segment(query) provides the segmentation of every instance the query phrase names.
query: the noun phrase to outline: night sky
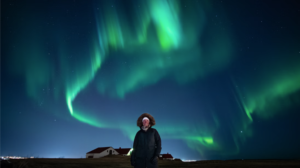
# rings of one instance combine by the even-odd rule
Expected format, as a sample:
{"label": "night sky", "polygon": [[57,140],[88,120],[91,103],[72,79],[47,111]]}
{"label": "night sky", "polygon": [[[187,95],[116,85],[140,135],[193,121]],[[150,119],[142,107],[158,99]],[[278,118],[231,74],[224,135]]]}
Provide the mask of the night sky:
{"label": "night sky", "polygon": [[156,120],[156,124],[153,128],[157,129],[162,139],[162,153],[171,153],[175,158],[199,160],[210,159],[291,159],[300,158],[300,16],[300,2],[296,0],[184,0],[180,1],[172,0],[112,0],[106,1],[74,0],[1,0],[1,155],[31,156],[53,158],[82,158],[88,152],[98,147],[131,148],[135,134],[140,129],[136,124],[137,118],[143,113],[150,113]]}

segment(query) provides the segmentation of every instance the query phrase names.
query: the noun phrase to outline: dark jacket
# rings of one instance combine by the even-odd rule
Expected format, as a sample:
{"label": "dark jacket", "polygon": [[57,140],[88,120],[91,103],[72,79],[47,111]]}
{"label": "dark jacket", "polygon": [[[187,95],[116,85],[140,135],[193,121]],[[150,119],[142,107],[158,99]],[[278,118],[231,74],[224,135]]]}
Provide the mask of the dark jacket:
{"label": "dark jacket", "polygon": [[153,128],[149,127],[147,131],[144,131],[141,126],[140,129],[137,133],[135,137],[133,146],[133,150],[131,154],[131,164],[136,168],[158,168],[158,158],[160,154],[161,150],[161,139],[159,134],[157,130]]}

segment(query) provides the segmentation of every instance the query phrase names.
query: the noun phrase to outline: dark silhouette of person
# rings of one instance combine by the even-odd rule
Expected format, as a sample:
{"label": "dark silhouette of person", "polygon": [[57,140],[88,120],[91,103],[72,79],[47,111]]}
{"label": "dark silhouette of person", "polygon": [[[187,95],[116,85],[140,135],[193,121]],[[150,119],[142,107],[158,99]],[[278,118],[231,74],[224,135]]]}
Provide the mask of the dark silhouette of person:
{"label": "dark silhouette of person", "polygon": [[136,134],[133,145],[133,149],[131,155],[131,165],[135,167],[136,168],[158,168],[158,159],[162,148],[161,147],[161,139],[159,134],[157,130],[151,127],[157,123],[155,123],[155,119],[150,114],[146,113],[144,113],[139,117],[137,121],[137,126],[141,128],[140,129]]}

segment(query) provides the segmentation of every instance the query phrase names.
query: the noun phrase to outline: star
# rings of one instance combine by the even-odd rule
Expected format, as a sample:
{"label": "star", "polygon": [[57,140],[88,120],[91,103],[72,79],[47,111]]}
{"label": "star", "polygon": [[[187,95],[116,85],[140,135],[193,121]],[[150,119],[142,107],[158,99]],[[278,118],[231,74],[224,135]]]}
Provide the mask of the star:
{"label": "star", "polygon": [[243,133],[243,131],[240,132]]}

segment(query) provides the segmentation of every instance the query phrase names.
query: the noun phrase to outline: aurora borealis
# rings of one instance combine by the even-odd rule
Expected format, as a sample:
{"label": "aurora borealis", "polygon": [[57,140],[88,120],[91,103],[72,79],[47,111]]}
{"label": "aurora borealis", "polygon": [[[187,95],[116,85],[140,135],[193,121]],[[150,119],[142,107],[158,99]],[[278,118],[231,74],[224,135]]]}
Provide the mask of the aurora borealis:
{"label": "aurora borealis", "polygon": [[156,127],[162,139],[162,153],[171,153],[175,158],[188,159],[292,159],[300,157],[299,133],[300,87],[300,19],[296,17],[300,14],[299,2],[295,1],[252,1],[166,0],[62,1],[20,1],[4,0],[2,4],[1,21],[2,25],[1,80],[1,155],[9,155],[49,157],[85,157],[85,153],[95,148],[107,146],[117,147],[132,147],[134,136],[139,129],[136,125],[136,120],[140,114],[147,112],[154,116],[157,123]]}

